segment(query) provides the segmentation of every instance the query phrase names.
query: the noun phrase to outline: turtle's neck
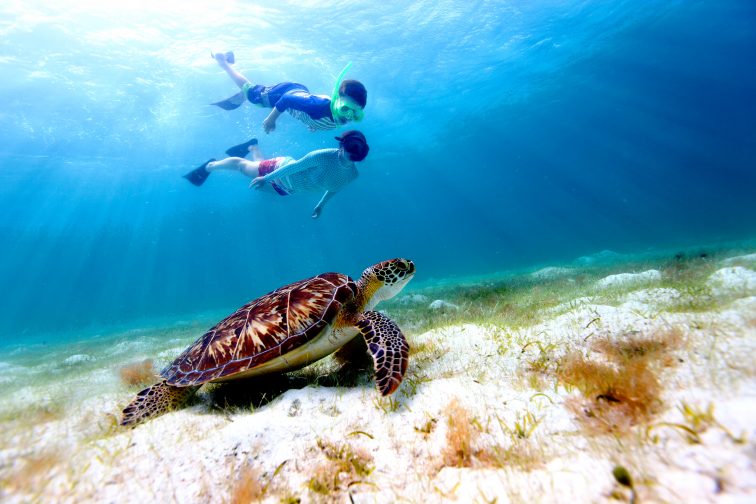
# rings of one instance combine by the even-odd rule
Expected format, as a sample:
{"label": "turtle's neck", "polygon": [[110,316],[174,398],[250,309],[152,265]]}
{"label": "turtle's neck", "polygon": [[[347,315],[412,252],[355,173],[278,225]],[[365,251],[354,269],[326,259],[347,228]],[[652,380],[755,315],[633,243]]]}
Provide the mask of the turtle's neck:
{"label": "turtle's neck", "polygon": [[365,272],[357,282],[357,294],[355,298],[355,302],[358,313],[372,309],[381,299],[375,295],[381,284],[374,276],[371,272]]}

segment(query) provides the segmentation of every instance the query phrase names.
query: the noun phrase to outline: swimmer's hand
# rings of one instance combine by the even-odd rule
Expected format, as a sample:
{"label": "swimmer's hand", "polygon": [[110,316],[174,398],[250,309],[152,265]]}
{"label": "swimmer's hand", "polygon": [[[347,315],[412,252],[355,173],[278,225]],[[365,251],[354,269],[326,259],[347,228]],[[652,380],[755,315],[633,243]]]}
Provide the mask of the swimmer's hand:
{"label": "swimmer's hand", "polygon": [[265,178],[263,177],[256,177],[251,182],[250,181],[249,188],[261,189],[263,186],[265,182]]}
{"label": "swimmer's hand", "polygon": [[269,133],[275,130],[276,126],[276,124],[275,119],[271,119],[269,115],[263,122],[262,126],[265,133]]}
{"label": "swimmer's hand", "polygon": [[269,114],[263,122],[263,128],[265,133],[269,133],[275,130],[276,125],[276,121],[281,114],[274,106]]}
{"label": "swimmer's hand", "polygon": [[311,216],[314,220],[315,219],[319,218],[320,215],[322,210],[322,207],[318,206],[316,206]]}

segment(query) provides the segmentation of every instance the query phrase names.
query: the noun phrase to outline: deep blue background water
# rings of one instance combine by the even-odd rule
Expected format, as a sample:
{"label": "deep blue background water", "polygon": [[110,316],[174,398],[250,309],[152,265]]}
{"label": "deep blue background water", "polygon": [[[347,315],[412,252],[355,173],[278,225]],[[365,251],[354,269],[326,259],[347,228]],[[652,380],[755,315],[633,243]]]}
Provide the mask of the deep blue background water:
{"label": "deep blue background water", "polygon": [[[367,264],[401,255],[418,262],[418,280],[491,272],[538,263],[564,261],[605,248],[625,252],[754,237],[756,229],[756,4],[750,0],[692,1],[487,1],[356,2],[345,8],[340,2],[124,2],[120,5],[11,0],[0,5],[0,289],[0,340],[16,342],[55,332],[71,334],[107,325],[133,325],[210,310],[231,310],[250,299],[284,283],[333,269],[357,276]],[[265,112],[248,106],[230,113],[207,105],[234,92],[235,87],[209,56],[210,49],[234,49],[238,68],[253,81],[267,84],[293,79],[327,95],[345,62],[354,62],[349,76],[365,82],[369,93],[365,120],[358,125],[372,145],[359,180],[332,200],[316,222],[309,216],[320,195],[283,198],[247,190],[247,180],[237,174],[217,173],[199,190],[179,175],[251,136],[259,136],[264,154],[300,157],[313,149],[335,146],[332,133],[312,133],[286,115],[271,136],[260,131]]]}

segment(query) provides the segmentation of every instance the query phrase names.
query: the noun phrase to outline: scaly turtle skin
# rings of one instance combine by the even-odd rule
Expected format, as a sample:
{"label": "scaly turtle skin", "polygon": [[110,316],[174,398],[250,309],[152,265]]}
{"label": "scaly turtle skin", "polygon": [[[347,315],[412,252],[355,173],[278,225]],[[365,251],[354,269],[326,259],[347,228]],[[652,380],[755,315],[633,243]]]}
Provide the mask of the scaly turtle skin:
{"label": "scaly turtle skin", "polygon": [[210,329],[161,372],[162,381],[138,393],[136,398],[124,409],[121,425],[133,425],[181,406],[203,383],[218,382],[299,369],[336,351],[358,335],[362,336],[373,359],[377,386],[382,395],[389,395],[399,387],[407,367],[409,347],[403,334],[393,321],[372,309],[379,302],[395,296],[415,274],[414,262],[404,259],[392,259],[367,268],[357,282],[340,273],[326,273],[282,287],[245,305]]}

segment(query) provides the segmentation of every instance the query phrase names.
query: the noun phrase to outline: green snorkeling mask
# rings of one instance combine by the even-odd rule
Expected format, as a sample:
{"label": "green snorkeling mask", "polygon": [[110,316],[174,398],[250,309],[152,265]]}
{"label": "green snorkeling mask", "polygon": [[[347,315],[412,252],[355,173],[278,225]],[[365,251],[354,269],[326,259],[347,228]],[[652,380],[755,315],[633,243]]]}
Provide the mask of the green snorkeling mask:
{"label": "green snorkeling mask", "polygon": [[336,81],[332,94],[330,106],[333,118],[340,123],[345,123],[349,121],[361,121],[364,116],[364,111],[354,100],[347,96],[340,96],[339,91],[342,81],[353,63],[349,62],[340,73]]}
{"label": "green snorkeling mask", "polygon": [[336,116],[347,121],[361,121],[364,116],[364,112],[354,100],[345,96],[340,96],[331,102],[331,109],[335,119]]}

